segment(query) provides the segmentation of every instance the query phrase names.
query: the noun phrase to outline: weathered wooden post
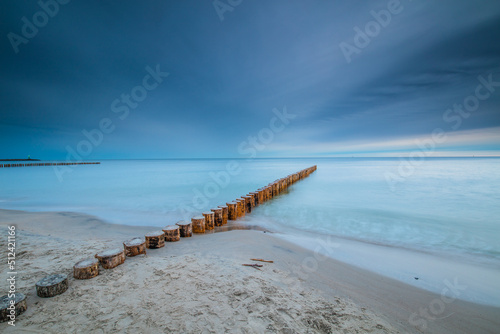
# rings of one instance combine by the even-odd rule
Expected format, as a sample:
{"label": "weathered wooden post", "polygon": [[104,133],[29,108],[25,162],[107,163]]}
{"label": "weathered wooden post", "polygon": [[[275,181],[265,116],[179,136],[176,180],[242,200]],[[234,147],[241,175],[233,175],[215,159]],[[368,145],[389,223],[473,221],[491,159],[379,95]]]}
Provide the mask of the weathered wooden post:
{"label": "weathered wooden post", "polygon": [[222,205],[218,207],[222,209],[223,223],[223,225],[227,224],[228,218],[228,206],[226,205]]}
{"label": "weathered wooden post", "polygon": [[[6,322],[11,320],[10,315],[15,315],[15,318],[22,313],[27,310],[26,295],[17,292],[12,295],[5,295],[0,298],[0,322]],[[12,306],[10,305],[14,305],[14,309],[12,310]]]}
{"label": "weathered wooden post", "polygon": [[146,243],[145,239],[138,237],[136,237],[131,239],[124,242],[123,243],[125,254],[126,256],[131,257],[138,256],[136,255],[142,254],[146,254]]}
{"label": "weathered wooden post", "polygon": [[259,205],[263,204],[265,202],[264,189],[262,188],[261,187],[258,191],[258,199]]}
{"label": "weathered wooden post", "polygon": [[214,213],[214,222],[215,226],[222,226],[223,224],[223,215],[222,208],[214,208],[210,210]]}
{"label": "weathered wooden post", "polygon": [[90,279],[99,275],[99,263],[98,259],[94,258],[89,258],[80,261],[75,264],[73,268],[73,277],[76,279]]}
{"label": "weathered wooden post", "polygon": [[238,198],[237,200],[236,198],[237,206],[238,217],[244,217],[245,215],[246,210],[245,207],[245,200],[240,198]]}
{"label": "weathered wooden post", "polygon": [[205,226],[207,230],[213,230],[215,226],[215,221],[214,223],[215,217],[214,212],[210,211],[211,212],[203,212],[202,214],[205,218]]}
{"label": "weathered wooden post", "polygon": [[204,216],[196,216],[191,219],[193,233],[205,233],[206,225]]}
{"label": "weathered wooden post", "polygon": [[116,248],[114,249],[108,249],[97,254],[95,256],[99,261],[101,265],[104,269],[111,269],[115,267],[124,263],[125,259],[125,256],[124,251],[125,250]]}
{"label": "weathered wooden post", "polygon": [[192,225],[190,222],[184,221],[180,221],[175,224],[179,226],[180,233],[180,237],[192,237]]}
{"label": "weathered wooden post", "polygon": [[38,297],[46,298],[53,297],[60,294],[64,293],[68,288],[68,279],[67,275],[63,274],[57,274],[53,275],[47,276],[42,279],[36,283],[36,289]]}
{"label": "weathered wooden post", "polygon": [[163,231],[161,230],[157,230],[159,231],[154,231],[149,233],[145,235],[146,245],[147,248],[153,249],[160,248],[164,247],[165,243],[165,235]]}
{"label": "weathered wooden post", "polygon": [[165,241],[168,242],[175,242],[180,240],[180,235],[179,226],[175,225],[169,225],[162,229],[162,230],[165,234]]}
{"label": "weathered wooden post", "polygon": [[242,198],[244,201],[244,209],[246,213],[251,213],[252,209],[251,204],[251,197],[249,196],[242,196]]}
{"label": "weathered wooden post", "polygon": [[258,192],[250,192],[249,195],[252,196],[252,206],[253,208],[259,205],[258,198]]}
{"label": "weathered wooden post", "polygon": [[231,220],[236,220],[237,218],[237,203],[235,202],[228,202],[230,203],[226,203],[228,207],[228,219]]}

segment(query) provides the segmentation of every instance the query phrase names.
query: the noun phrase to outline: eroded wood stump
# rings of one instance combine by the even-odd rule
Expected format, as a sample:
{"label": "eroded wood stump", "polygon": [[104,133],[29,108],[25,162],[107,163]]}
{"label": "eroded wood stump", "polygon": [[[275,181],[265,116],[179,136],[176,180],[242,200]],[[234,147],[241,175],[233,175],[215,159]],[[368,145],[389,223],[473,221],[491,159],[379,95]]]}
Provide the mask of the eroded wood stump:
{"label": "eroded wood stump", "polygon": [[145,235],[146,245],[147,248],[153,249],[160,248],[164,247],[165,243],[165,235],[163,231],[161,230],[157,230],[159,231],[154,231],[149,233]]}
{"label": "eroded wood stump", "polygon": [[214,220],[215,216],[213,211],[212,213],[211,211],[209,212],[203,212],[202,214],[205,218],[205,229],[208,230],[213,230],[215,226]]}
{"label": "eroded wood stump", "polygon": [[244,208],[246,213],[251,213],[252,209],[251,200],[251,196],[242,196],[242,199],[244,199],[244,202],[245,208]]}
{"label": "eroded wood stump", "polygon": [[215,208],[210,210],[214,213],[214,222],[215,226],[222,226],[223,224],[223,215],[222,208]]}
{"label": "eroded wood stump", "polygon": [[228,219],[231,220],[236,220],[237,218],[237,203],[235,202],[229,202],[231,203],[227,203],[228,209]]}
{"label": "eroded wood stump", "polygon": [[100,260],[99,261],[101,265],[104,269],[110,269],[114,268],[119,265],[123,264],[125,260],[125,254],[123,249],[116,248],[114,249],[109,249],[105,250],[102,252],[95,255],[95,257]]}
{"label": "eroded wood stump", "polygon": [[259,205],[264,203],[265,202],[264,195],[264,188],[263,190],[262,188],[258,190],[258,199]]}
{"label": "eroded wood stump", "polygon": [[240,198],[238,198],[237,200],[236,198],[237,206],[237,216],[238,218],[246,216],[245,215],[245,200]]}
{"label": "eroded wood stump", "polygon": [[56,274],[50,275],[45,277],[36,283],[36,289],[38,297],[46,298],[53,297],[60,294],[64,293],[68,288],[68,279],[67,275],[63,274]]}
{"label": "eroded wood stump", "polygon": [[192,225],[190,222],[184,221],[180,221],[175,224],[179,226],[180,234],[181,237],[192,237]]}
{"label": "eroded wood stump", "polygon": [[259,205],[258,200],[258,192],[250,192],[249,194],[252,198],[252,208],[254,208]]}
{"label": "eroded wood stump", "polygon": [[17,318],[18,314],[19,315],[27,309],[26,296],[21,293],[15,293],[13,298],[9,298],[9,295],[2,296],[0,299],[0,322],[10,321]]}
{"label": "eroded wood stump", "polygon": [[220,205],[222,206],[218,206],[222,209],[223,223],[223,225],[227,224],[228,218],[228,206],[226,205]]}
{"label": "eroded wood stump", "polygon": [[125,254],[125,255],[129,257],[133,257],[142,254],[146,254],[146,243],[145,239],[138,237],[136,237],[131,239],[124,242],[123,243]]}
{"label": "eroded wood stump", "polygon": [[179,226],[175,225],[169,225],[162,229],[165,234],[165,241],[168,242],[175,242],[180,240],[180,237]]}
{"label": "eroded wood stump", "polygon": [[200,234],[205,233],[206,227],[205,217],[203,216],[196,216],[191,219],[193,233],[195,233]]}
{"label": "eroded wood stump", "polygon": [[98,259],[94,258],[89,258],[80,261],[74,265],[73,270],[73,275],[75,279],[90,279],[95,277],[98,276],[99,272],[99,263]]}

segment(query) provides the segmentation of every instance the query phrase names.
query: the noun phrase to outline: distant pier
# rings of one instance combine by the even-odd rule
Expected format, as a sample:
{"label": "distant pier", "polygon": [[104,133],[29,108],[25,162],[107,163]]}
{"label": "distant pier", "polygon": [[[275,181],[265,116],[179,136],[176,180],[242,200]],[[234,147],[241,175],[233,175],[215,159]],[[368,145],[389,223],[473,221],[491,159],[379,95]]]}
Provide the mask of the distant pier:
{"label": "distant pier", "polygon": [[18,163],[4,164],[0,164],[0,168],[19,167],[25,167],[44,166],[58,166],[79,165],[91,165],[100,164],[100,162],[41,162],[39,163]]}

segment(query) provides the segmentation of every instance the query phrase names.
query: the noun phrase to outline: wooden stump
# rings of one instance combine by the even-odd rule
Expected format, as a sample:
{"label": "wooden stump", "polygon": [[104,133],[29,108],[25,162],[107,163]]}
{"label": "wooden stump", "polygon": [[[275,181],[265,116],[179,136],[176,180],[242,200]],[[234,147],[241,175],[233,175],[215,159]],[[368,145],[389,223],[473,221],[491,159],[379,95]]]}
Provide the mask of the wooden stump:
{"label": "wooden stump", "polygon": [[110,269],[114,268],[119,265],[123,264],[125,260],[125,254],[123,249],[116,248],[114,249],[108,249],[102,252],[95,255],[95,257],[100,260],[99,261],[101,265],[104,269]]}
{"label": "wooden stump", "polygon": [[258,204],[258,192],[250,192],[249,195],[252,196],[252,206],[253,208],[257,206],[258,206],[259,202]]}
{"label": "wooden stump", "polygon": [[89,258],[84,260],[80,261],[74,265],[73,270],[73,275],[75,279],[90,279],[95,277],[98,276],[99,272],[99,262],[97,259],[93,258]]}
{"label": "wooden stump", "polygon": [[214,213],[214,222],[215,226],[222,226],[223,224],[223,217],[222,208],[215,208],[210,210]]}
{"label": "wooden stump", "polygon": [[238,211],[238,217],[244,217],[245,215],[246,210],[245,207],[245,200],[240,198],[238,199],[236,199]]}
{"label": "wooden stump", "polygon": [[9,298],[9,295],[2,296],[0,299],[0,322],[10,321],[17,318],[18,314],[19,315],[27,309],[26,296],[21,293],[15,293],[13,298]]}
{"label": "wooden stump", "polygon": [[222,221],[223,225],[227,224],[228,218],[228,206],[226,205],[220,205],[222,206],[218,206],[222,209],[223,223]]}
{"label": "wooden stump", "polygon": [[264,203],[263,193],[264,193],[262,189],[260,189],[257,191],[258,195],[258,204],[260,205]]}
{"label": "wooden stump", "polygon": [[236,218],[240,218],[241,216],[241,201],[238,199],[235,200],[236,204]]}
{"label": "wooden stump", "polygon": [[231,203],[227,203],[228,209],[228,219],[231,220],[236,220],[237,218],[237,203],[235,202],[229,202]]}
{"label": "wooden stump", "polygon": [[192,224],[189,222],[184,221],[180,221],[175,224],[178,225],[180,230],[180,237],[192,237]]}
{"label": "wooden stump", "polygon": [[129,257],[133,257],[142,254],[146,254],[146,243],[145,239],[139,237],[135,237],[135,238],[128,240],[124,242],[123,243],[125,254],[125,255]]}
{"label": "wooden stump", "polygon": [[211,212],[203,212],[202,214],[205,218],[205,226],[206,230],[213,230],[215,226],[214,220],[215,216],[213,212],[209,211]]}
{"label": "wooden stump", "polygon": [[246,213],[251,213],[252,208],[251,203],[251,197],[249,196],[242,196],[242,198],[244,201],[244,208]]}
{"label": "wooden stump", "polygon": [[168,242],[175,242],[180,240],[180,237],[179,226],[175,225],[169,225],[171,226],[166,226],[166,227],[162,229],[165,234],[165,241]]}
{"label": "wooden stump", "polygon": [[68,288],[68,279],[67,275],[63,274],[56,274],[54,275],[47,276],[42,279],[36,283],[36,287],[37,295],[40,297],[46,298],[53,297],[60,294],[64,293]]}
{"label": "wooden stump", "polygon": [[205,233],[206,226],[205,225],[205,217],[203,216],[196,216],[191,219],[193,233]]}
{"label": "wooden stump", "polygon": [[149,233],[145,235],[146,243],[146,247],[152,249],[160,248],[164,247],[165,243],[165,235],[163,231],[161,230],[157,230],[159,231],[154,231]]}

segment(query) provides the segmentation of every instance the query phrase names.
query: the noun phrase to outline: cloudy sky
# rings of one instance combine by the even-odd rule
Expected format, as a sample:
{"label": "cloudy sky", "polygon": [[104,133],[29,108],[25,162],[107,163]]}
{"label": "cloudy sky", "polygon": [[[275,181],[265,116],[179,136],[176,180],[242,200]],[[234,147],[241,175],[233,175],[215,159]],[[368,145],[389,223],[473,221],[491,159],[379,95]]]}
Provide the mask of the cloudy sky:
{"label": "cloudy sky", "polygon": [[257,157],[314,156],[388,156],[410,154],[421,149],[439,155],[500,155],[500,2],[496,0],[444,0],[440,1],[408,0],[359,1],[291,0],[257,1],[252,0],[112,1],[43,0],[45,11],[37,1],[4,0],[0,5],[0,53],[0,158],[18,158],[65,159],[71,151],[87,159],[120,158],[161,158],[246,157],[254,152]]}

